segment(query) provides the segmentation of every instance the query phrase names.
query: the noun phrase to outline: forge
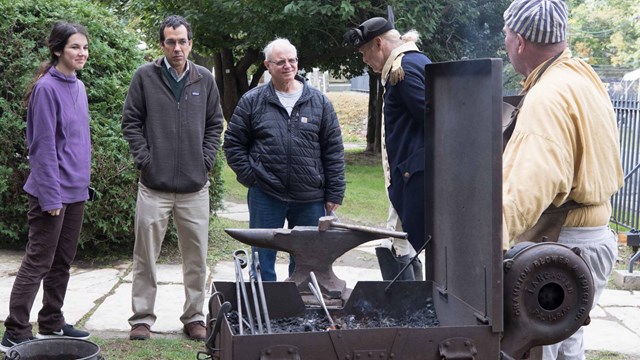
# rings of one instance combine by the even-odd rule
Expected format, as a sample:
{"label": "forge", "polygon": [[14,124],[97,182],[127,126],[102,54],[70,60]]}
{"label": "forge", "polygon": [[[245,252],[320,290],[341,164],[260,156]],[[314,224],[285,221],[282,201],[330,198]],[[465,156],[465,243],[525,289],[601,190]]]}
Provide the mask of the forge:
{"label": "forge", "polygon": [[[351,248],[382,237],[365,229],[302,227],[291,229],[234,229],[227,232],[244,243],[290,252],[296,259],[296,270],[286,282],[264,282],[264,298],[273,327],[271,331],[247,331],[241,336],[236,328],[238,292],[235,282],[213,282],[207,322],[208,338],[198,359],[251,360],[287,359],[296,360],[417,359],[431,360],[454,359],[529,359],[533,347],[562,341],[589,321],[589,311],[593,303],[593,282],[588,268],[577,250],[555,243],[523,243],[502,255],[502,62],[498,59],[479,59],[430,64],[425,67],[426,90],[425,137],[425,230],[430,239],[424,253],[425,276],[423,281],[398,281],[389,288],[390,281],[360,281],[350,290],[333,273],[332,262]],[[330,316],[342,325],[338,330],[327,330],[325,312],[312,301],[304,301],[311,293],[308,286],[310,271],[315,272],[324,299],[335,303],[327,303]],[[293,322],[292,331],[274,331],[278,321]],[[420,324],[390,322],[390,318],[425,320]],[[313,319],[320,324],[315,328],[304,325]],[[249,300],[253,315],[259,309]],[[249,298],[254,297],[248,285]]]}

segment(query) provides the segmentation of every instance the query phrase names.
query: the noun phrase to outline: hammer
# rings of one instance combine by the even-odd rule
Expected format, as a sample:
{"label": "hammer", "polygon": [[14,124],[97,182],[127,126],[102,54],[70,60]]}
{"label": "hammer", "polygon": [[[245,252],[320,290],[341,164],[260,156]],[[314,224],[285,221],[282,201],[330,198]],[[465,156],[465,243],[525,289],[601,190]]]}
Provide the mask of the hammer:
{"label": "hammer", "polygon": [[400,232],[382,229],[367,226],[346,224],[338,222],[336,216],[324,216],[319,218],[318,226],[318,230],[321,232],[327,231],[328,229],[332,227],[352,230],[380,235],[383,237],[390,237],[402,239],[407,239],[407,232]]}

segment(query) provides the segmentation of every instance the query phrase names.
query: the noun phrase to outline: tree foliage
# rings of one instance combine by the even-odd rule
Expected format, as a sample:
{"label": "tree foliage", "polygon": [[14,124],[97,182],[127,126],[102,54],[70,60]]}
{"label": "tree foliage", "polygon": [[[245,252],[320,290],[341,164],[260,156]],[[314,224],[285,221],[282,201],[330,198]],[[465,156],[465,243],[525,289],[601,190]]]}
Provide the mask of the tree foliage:
{"label": "tree foliage", "polygon": [[567,2],[570,10],[568,38],[574,55],[582,58],[592,65],[631,66],[640,67],[640,3],[636,0],[572,0]]}
{"label": "tree foliage", "polygon": [[167,0],[101,0],[116,11],[137,24],[149,43],[158,44],[158,27],[164,17],[171,14],[183,15],[191,24],[194,31],[194,57],[200,64],[213,66],[223,102],[223,110],[226,118],[230,117],[240,96],[257,85],[264,72],[262,48],[270,41],[278,37],[288,38],[298,48],[299,69],[309,71],[314,67],[330,70],[336,75],[361,74],[364,67],[351,49],[342,45],[342,35],[346,30],[352,18],[363,19],[370,14],[387,14],[381,2],[340,0],[325,1],[305,0],[273,0],[269,1],[255,0],[219,0],[212,6],[204,6],[199,0],[186,0],[179,2]]}
{"label": "tree foliage", "polygon": [[[591,64],[604,81],[618,81],[625,72],[640,67],[640,3],[636,0],[566,0],[569,11],[567,38],[568,45],[572,52],[573,56],[580,58]],[[520,88],[519,81],[523,77],[514,71],[508,64],[505,68],[505,88],[510,89]]]}
{"label": "tree foliage", "polygon": [[[157,28],[163,17],[173,13],[183,15],[193,25],[195,57],[198,61],[214,66],[217,82],[223,98],[223,110],[226,117],[230,117],[241,95],[257,84],[264,72],[262,48],[275,37],[286,37],[298,48],[299,70],[310,71],[314,67],[329,71],[335,76],[351,77],[361,75],[365,67],[360,55],[343,41],[343,35],[346,30],[373,16],[387,17],[387,5],[393,6],[397,27],[401,33],[416,28],[422,35],[421,49],[435,62],[468,58],[496,56],[503,43],[502,30],[502,13],[511,0],[393,0],[389,1],[333,0],[320,1],[314,0],[219,0],[212,6],[202,6],[202,1],[188,0],[177,2],[166,0],[101,0],[125,16],[136,14],[131,20],[139,25],[144,24],[143,32],[151,40],[157,42]],[[379,128],[380,108],[376,104],[379,99],[376,87],[371,89],[370,114],[369,119],[376,125],[368,127],[374,131]],[[380,138],[378,134],[367,138]]]}
{"label": "tree foliage", "polygon": [[[98,190],[98,200],[87,204],[80,246],[87,252],[112,248],[127,249],[133,242],[133,225],[138,175],[130,156],[128,146],[121,133],[120,126],[122,108],[130,80],[136,68],[144,62],[142,53],[138,48],[140,40],[134,33],[127,31],[125,25],[104,7],[88,1],[76,0],[40,0],[36,2],[28,0],[2,0],[0,10],[4,15],[0,20],[0,73],[4,81],[0,85],[0,122],[0,214],[0,244],[12,246],[24,243],[27,234],[26,211],[27,199],[22,187],[28,175],[28,165],[25,137],[25,124],[26,112],[22,100],[25,89],[33,77],[40,63],[48,59],[47,38],[54,23],[61,20],[81,23],[87,27],[89,34],[90,57],[87,64],[79,74],[87,89],[90,109],[92,148],[92,185]],[[213,179],[212,203],[217,204],[221,201],[222,188],[218,176]],[[221,173],[219,163],[217,173]]]}
{"label": "tree foliage", "polygon": [[396,18],[397,28],[407,30],[415,27],[423,36],[421,47],[432,61],[449,61],[467,58],[497,57],[502,55],[499,50],[503,48],[504,40],[502,32],[503,22],[502,14],[512,0],[438,0],[432,1],[410,0],[396,1]]}
{"label": "tree foliage", "polygon": [[2,208],[3,216],[0,222],[5,241],[12,243],[22,243],[26,237],[26,194],[21,190],[28,174],[28,162],[24,131],[26,114],[22,99],[26,87],[33,77],[40,63],[49,57],[46,41],[53,24],[61,20],[82,23],[89,30],[90,56],[86,67],[79,74],[88,91],[92,138],[92,182],[98,191],[100,200],[87,206],[85,222],[82,237],[83,246],[118,239],[130,238],[135,196],[136,177],[131,165],[126,144],[122,139],[119,126],[122,105],[128,82],[135,66],[141,61],[136,38],[122,31],[122,25],[106,11],[86,2],[66,0],[46,0],[35,3],[27,0],[16,0],[2,3],[2,11],[5,15],[0,21],[0,37],[3,44],[0,50],[0,58],[4,62],[1,71],[5,81],[0,87],[3,93],[2,118],[3,125],[0,140],[5,144],[0,149],[1,157],[8,160],[3,179],[9,190],[2,192]]}

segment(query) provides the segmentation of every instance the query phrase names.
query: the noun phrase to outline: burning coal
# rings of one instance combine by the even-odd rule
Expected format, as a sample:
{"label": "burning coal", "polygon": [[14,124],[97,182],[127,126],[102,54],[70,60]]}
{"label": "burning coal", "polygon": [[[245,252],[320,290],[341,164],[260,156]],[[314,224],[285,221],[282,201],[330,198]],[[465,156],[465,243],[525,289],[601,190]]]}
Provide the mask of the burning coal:
{"label": "burning coal", "polygon": [[[402,315],[391,315],[388,311],[371,309],[365,316],[356,316],[352,314],[341,315],[331,314],[336,324],[343,330],[354,329],[387,328],[391,327],[414,328],[423,328],[438,327],[439,323],[435,309],[431,298],[428,298],[423,306],[418,306],[413,310],[408,310]],[[322,309],[308,309],[304,316],[294,317],[284,317],[270,320],[272,333],[281,333],[318,332],[327,331],[331,325],[327,317],[322,311]],[[231,311],[226,316],[234,334],[239,335],[238,320],[238,313],[235,311]],[[256,334],[256,332],[248,330],[248,320],[244,313],[243,320],[245,327],[245,334]],[[253,320],[257,323],[257,319]]]}

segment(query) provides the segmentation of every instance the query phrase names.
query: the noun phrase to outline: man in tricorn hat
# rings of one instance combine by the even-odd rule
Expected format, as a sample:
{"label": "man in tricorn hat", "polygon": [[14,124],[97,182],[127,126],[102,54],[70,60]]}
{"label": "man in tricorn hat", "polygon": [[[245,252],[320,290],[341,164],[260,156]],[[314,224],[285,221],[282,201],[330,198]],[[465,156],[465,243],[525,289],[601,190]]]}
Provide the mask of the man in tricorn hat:
{"label": "man in tricorn hat", "polygon": [[[425,94],[424,71],[425,65],[431,62],[416,46],[419,35],[414,29],[401,36],[390,21],[381,17],[374,17],[345,33],[344,38],[363,55],[363,60],[375,72],[381,74],[381,81],[384,88],[384,117],[382,129],[382,145],[383,165],[385,169],[385,180],[391,204],[399,216],[404,231],[408,232],[408,239],[414,250],[418,250],[425,243],[424,214],[424,116]],[[399,257],[408,262],[410,246],[394,246]]]}
{"label": "man in tricorn hat", "polygon": [[[615,115],[608,94],[594,70],[582,60],[573,58],[566,44],[567,9],[563,0],[515,0],[504,13],[505,46],[514,69],[525,76],[523,101],[519,105],[513,133],[506,146],[503,156],[503,235],[505,249],[510,242],[541,241],[543,237],[580,250],[592,273],[594,282],[594,305],[605,286],[617,256],[616,238],[608,227],[611,212],[610,197],[621,187],[623,180]],[[544,359],[584,359],[583,331],[581,327],[575,334],[562,342],[543,347]]]}

